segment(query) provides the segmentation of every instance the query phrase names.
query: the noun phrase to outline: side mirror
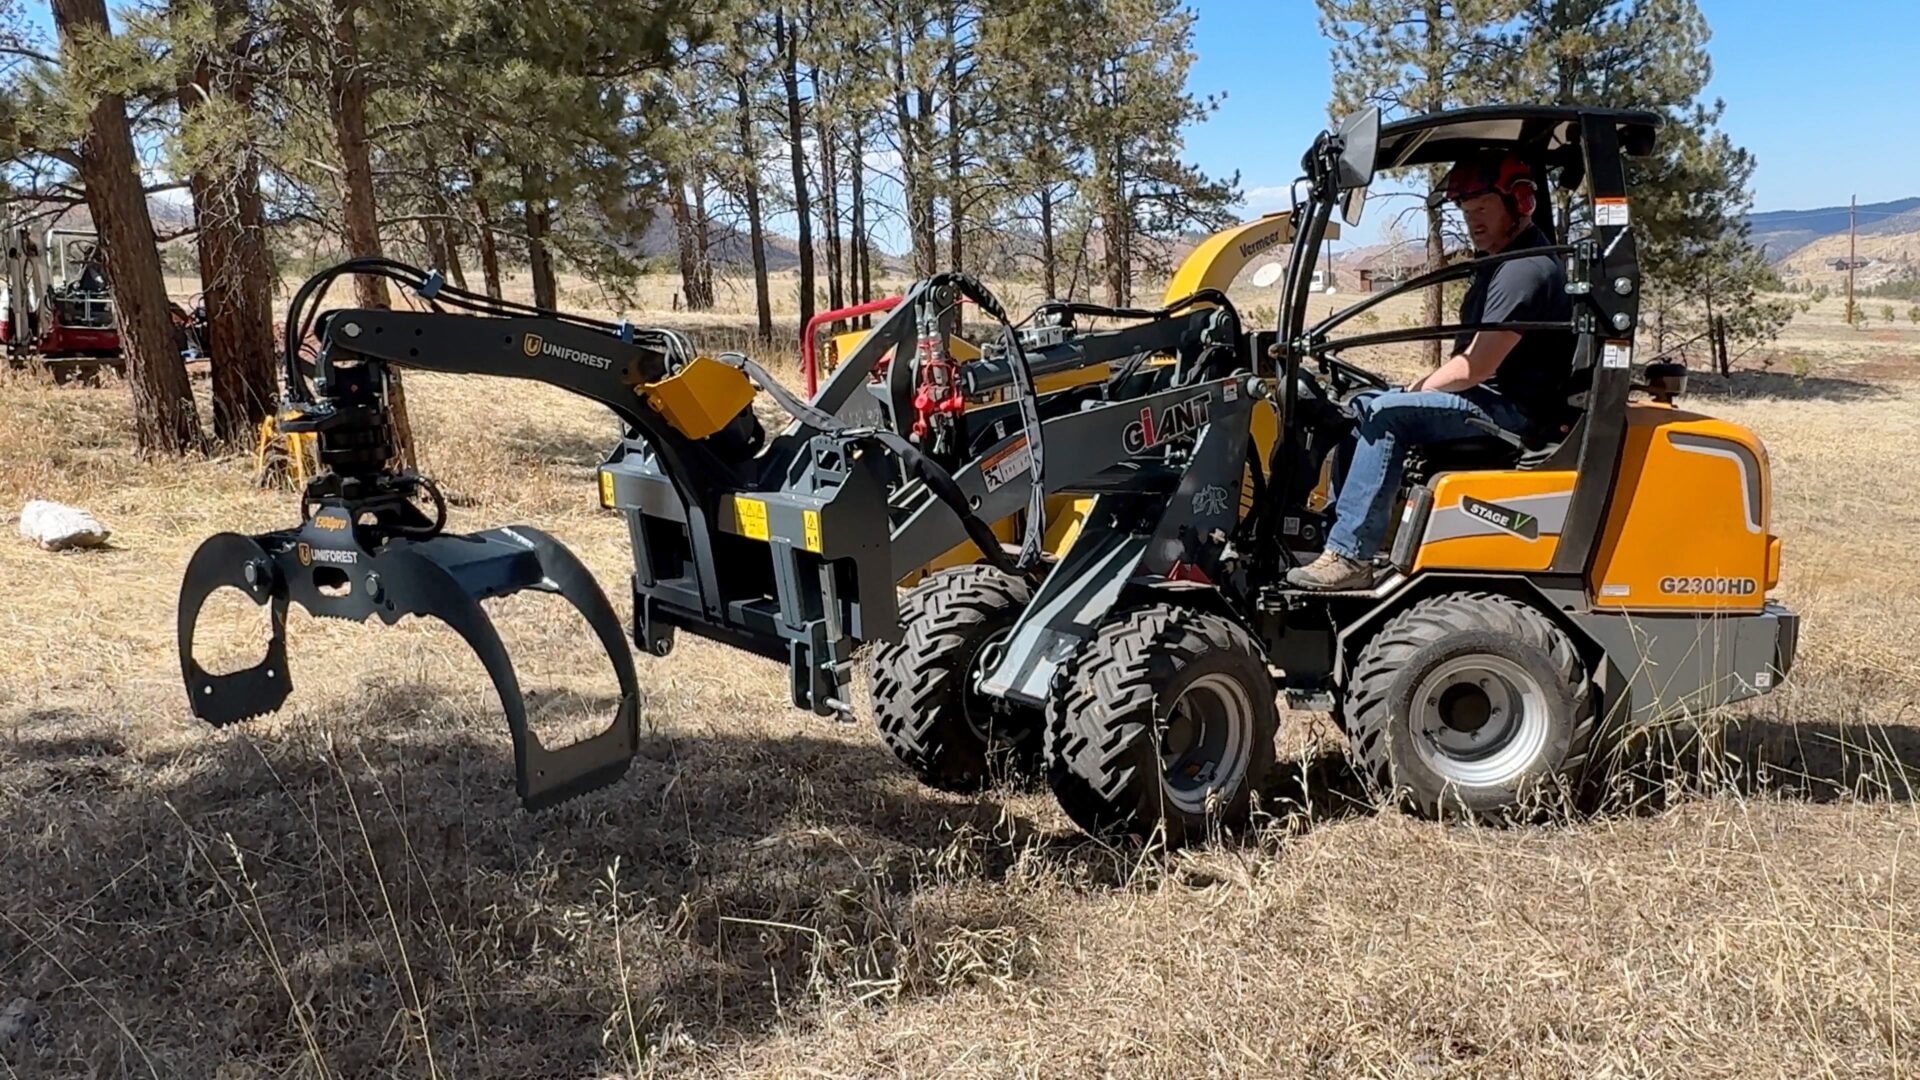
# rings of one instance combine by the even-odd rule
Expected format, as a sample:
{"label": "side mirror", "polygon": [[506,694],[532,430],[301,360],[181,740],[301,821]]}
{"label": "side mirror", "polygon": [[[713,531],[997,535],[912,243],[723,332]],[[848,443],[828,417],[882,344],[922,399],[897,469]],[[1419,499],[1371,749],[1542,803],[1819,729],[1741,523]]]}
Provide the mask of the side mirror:
{"label": "side mirror", "polygon": [[1349,189],[1346,193],[1343,204],[1342,217],[1348,226],[1357,226],[1360,222],[1368,192],[1368,187],[1362,186]]}
{"label": "side mirror", "polygon": [[1340,189],[1347,190],[1367,187],[1374,177],[1380,130],[1380,110],[1376,107],[1370,107],[1345,119],[1336,131],[1341,143],[1340,154],[1337,165],[1337,182]]}

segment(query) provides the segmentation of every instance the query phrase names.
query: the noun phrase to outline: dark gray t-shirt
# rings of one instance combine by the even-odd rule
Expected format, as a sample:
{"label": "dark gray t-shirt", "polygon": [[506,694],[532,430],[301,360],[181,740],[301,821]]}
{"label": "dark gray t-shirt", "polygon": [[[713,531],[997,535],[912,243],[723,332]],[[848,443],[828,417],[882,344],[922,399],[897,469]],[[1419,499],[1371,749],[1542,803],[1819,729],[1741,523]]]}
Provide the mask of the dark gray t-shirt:
{"label": "dark gray t-shirt", "polygon": [[[1571,320],[1572,304],[1566,292],[1565,269],[1558,255],[1546,254],[1513,259],[1476,269],[1462,304],[1459,321],[1464,324]],[[1566,410],[1567,383],[1571,373],[1574,338],[1571,331],[1530,330],[1521,332],[1521,338],[1486,384],[1523,408],[1537,426],[1557,424]],[[1548,246],[1548,240],[1537,226],[1530,226],[1515,239],[1509,251]],[[1458,334],[1453,349],[1457,356],[1469,346],[1473,332]]]}

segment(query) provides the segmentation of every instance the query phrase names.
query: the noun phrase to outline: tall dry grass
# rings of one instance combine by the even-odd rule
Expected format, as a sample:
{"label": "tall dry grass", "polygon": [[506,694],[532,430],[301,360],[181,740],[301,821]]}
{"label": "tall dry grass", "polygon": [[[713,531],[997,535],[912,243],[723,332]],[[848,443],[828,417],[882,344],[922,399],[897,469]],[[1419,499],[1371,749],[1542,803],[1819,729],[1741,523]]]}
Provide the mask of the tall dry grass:
{"label": "tall dry grass", "polygon": [[[0,535],[0,1070],[18,1076],[1482,1076],[1912,1076],[1920,1072],[1920,819],[1912,784],[1920,765],[1920,566],[1902,556],[1920,515],[1920,384],[1908,380],[1920,342],[1857,341],[1814,321],[1781,346],[1817,348],[1804,376],[1788,367],[1698,383],[1694,406],[1752,426],[1767,440],[1776,480],[1775,527],[1788,544],[1784,596],[1805,614],[1799,671],[1773,696],[1660,732],[1633,807],[1588,820],[1506,831],[1434,825],[1374,812],[1357,800],[1321,717],[1289,716],[1287,771],[1265,802],[1272,816],[1250,841],[1178,853],[1111,849],[1076,834],[1043,791],[1007,787],[970,799],[920,790],[864,726],[829,723],[788,709],[780,668],[690,639],[667,660],[640,659],[647,720],[641,756],[624,782],[536,818],[512,802],[508,740],[478,662],[444,629],[292,619],[294,698],[280,715],[217,732],[187,715],[173,651],[173,600],[188,553],[209,532],[277,528],[292,520],[291,496],[252,489],[239,456],[150,463],[132,457],[123,388],[58,387],[24,374],[0,378],[0,511],[41,496],[85,504],[115,529],[109,550],[52,556]],[[624,530],[594,503],[591,468],[615,431],[607,416],[544,389],[421,375],[408,383],[425,466],[459,496],[453,528],[534,522],[574,546],[626,613]],[[521,597],[495,608],[546,730],[573,729],[609,705],[611,680],[566,610]],[[209,631],[237,657],[260,638],[258,611],[240,603],[218,610]]]}

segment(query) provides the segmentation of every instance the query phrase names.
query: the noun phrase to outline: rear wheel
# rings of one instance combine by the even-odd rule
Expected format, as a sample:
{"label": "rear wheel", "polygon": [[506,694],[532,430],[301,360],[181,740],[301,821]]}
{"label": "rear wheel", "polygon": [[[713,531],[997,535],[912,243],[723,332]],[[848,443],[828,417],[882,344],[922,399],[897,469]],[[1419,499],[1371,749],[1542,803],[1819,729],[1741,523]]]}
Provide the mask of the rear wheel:
{"label": "rear wheel", "polygon": [[1460,592],[1422,600],[1387,622],[1359,653],[1347,691],[1345,723],[1356,766],[1375,788],[1423,816],[1491,820],[1529,816],[1555,805],[1565,806],[1584,779],[1599,714],[1590,675],[1568,636],[1539,610],[1504,595]]}
{"label": "rear wheel", "polygon": [[956,791],[978,790],[999,775],[1037,772],[1042,723],[1039,711],[980,693],[976,685],[1032,596],[1026,581],[987,566],[969,565],[935,571],[905,594],[900,605],[901,641],[881,645],[873,655],[868,674],[876,722],[882,738],[898,759],[932,787]]}
{"label": "rear wheel", "polygon": [[1088,833],[1150,835],[1163,827],[1169,844],[1203,839],[1211,826],[1231,830],[1245,825],[1253,796],[1272,769],[1278,717],[1275,689],[1262,652],[1241,626],[1221,616],[1172,605],[1155,605],[1117,613],[1099,631],[1062,677],[1049,703],[1048,750],[1050,783],[1067,814]]}

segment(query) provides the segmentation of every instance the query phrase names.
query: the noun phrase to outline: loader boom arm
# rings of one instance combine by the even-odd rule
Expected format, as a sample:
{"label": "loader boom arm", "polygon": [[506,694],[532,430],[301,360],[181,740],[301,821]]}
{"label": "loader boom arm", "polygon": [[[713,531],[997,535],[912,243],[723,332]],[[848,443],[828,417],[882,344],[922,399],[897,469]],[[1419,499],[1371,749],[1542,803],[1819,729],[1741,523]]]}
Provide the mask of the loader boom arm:
{"label": "loader boom arm", "polygon": [[638,428],[657,422],[642,405],[643,388],[669,376],[669,358],[661,350],[559,320],[373,309],[344,309],[328,313],[322,326],[324,347],[316,364],[316,375],[323,393],[328,389],[334,365],[349,358],[371,359],[407,368],[447,373],[499,376],[541,382],[564,389],[602,404]]}

